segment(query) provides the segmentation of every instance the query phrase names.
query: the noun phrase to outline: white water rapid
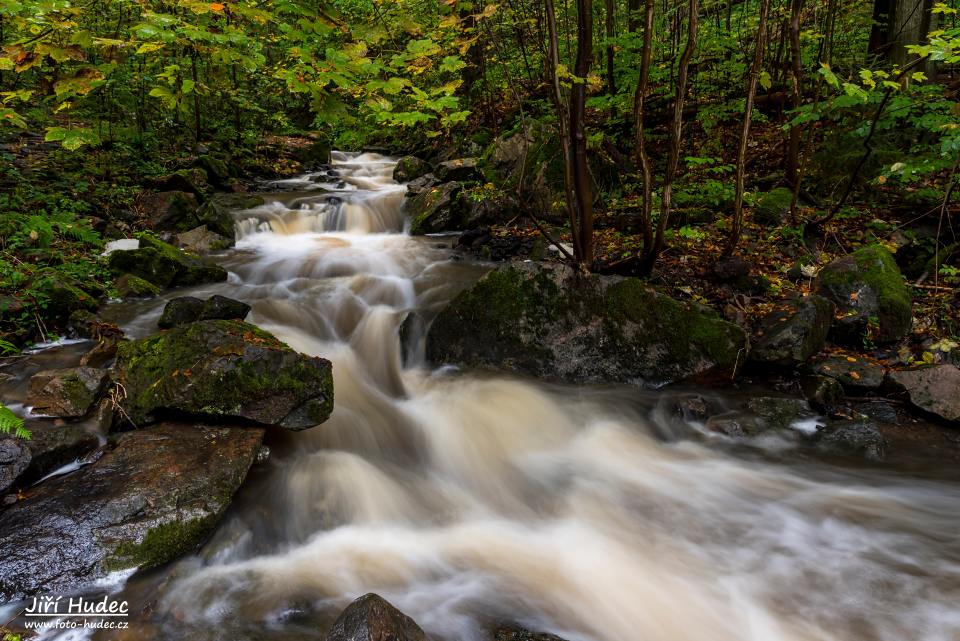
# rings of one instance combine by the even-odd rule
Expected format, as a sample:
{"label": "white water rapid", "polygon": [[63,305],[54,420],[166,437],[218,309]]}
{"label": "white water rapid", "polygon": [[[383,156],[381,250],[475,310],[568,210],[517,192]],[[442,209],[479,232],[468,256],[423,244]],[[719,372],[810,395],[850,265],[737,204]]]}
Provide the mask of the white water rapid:
{"label": "white water rapid", "polygon": [[[274,437],[271,459],[251,479],[203,554],[129,583],[124,594],[151,615],[122,639],[318,639],[338,611],[363,593],[377,592],[415,619],[435,640],[480,641],[497,622],[511,622],[579,641],[960,641],[960,483],[875,466],[731,449],[700,438],[683,438],[685,426],[663,409],[662,395],[621,388],[577,388],[428,368],[414,354],[404,367],[398,330],[408,311],[436,309],[479,275],[477,266],[450,260],[449,239],[409,237],[400,210],[405,188],[391,181],[392,161],[374,154],[334,154],[334,176],[314,175],[283,183],[270,204],[240,214],[237,248],[222,259],[231,281],[190,292],[201,296],[218,292],[252,304],[251,320],[302,352],[326,357],[334,363],[336,406],[330,422],[306,432]],[[152,326],[160,309],[156,302],[125,328],[135,335]]]}

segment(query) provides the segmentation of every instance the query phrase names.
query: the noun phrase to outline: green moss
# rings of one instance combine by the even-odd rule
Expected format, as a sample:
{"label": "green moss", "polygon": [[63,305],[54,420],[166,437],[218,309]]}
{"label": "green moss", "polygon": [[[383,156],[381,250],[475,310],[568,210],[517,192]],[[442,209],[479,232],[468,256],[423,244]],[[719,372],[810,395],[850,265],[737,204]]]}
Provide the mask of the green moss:
{"label": "green moss", "polygon": [[150,233],[139,234],[140,247],[135,250],[112,252],[108,258],[108,266],[114,274],[130,274],[162,288],[177,286],[186,286],[226,280],[227,274],[220,266],[206,264],[198,255],[183,251],[158,239]]}
{"label": "green moss", "polygon": [[793,197],[792,190],[780,187],[773,190],[760,196],[753,208],[753,218],[756,223],[763,225],[776,225],[781,224],[789,212]]}
{"label": "green moss", "polygon": [[210,516],[202,518],[184,521],[178,520],[164,523],[148,530],[142,541],[137,543],[126,542],[118,546],[113,554],[103,562],[108,570],[115,570],[131,568],[148,569],[160,566],[194,550],[208,537],[216,521],[215,517]]}

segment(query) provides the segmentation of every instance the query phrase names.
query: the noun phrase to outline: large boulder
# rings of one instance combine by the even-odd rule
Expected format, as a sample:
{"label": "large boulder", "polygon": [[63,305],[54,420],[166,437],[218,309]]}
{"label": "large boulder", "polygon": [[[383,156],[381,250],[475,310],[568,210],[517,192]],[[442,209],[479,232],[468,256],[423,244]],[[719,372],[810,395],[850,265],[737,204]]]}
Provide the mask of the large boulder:
{"label": "large boulder", "polygon": [[177,246],[183,250],[197,254],[202,254],[214,251],[226,249],[232,246],[233,242],[232,238],[228,238],[217,233],[209,230],[205,224],[185,232],[176,235],[175,240]]}
{"label": "large boulder", "polygon": [[199,256],[185,252],[150,235],[146,234],[139,239],[139,248],[131,250],[119,250],[111,252],[107,258],[110,269],[117,274],[129,274],[143,279],[161,288],[196,285],[214,282],[221,282],[227,280],[227,272],[222,267],[203,261]]}
{"label": "large boulder", "polygon": [[165,306],[157,325],[163,329],[169,329],[202,320],[243,320],[252,309],[248,304],[219,295],[215,295],[206,300],[188,296],[175,298],[169,301]]}
{"label": "large boulder", "polygon": [[28,388],[27,404],[33,407],[33,413],[65,418],[81,417],[87,414],[103,389],[108,379],[108,374],[106,370],[89,367],[78,367],[63,369],[42,371],[34,375],[30,380]]}
{"label": "large boulder", "polygon": [[892,371],[887,377],[894,388],[907,396],[913,406],[952,422],[960,424],[960,369],[950,364],[944,364],[912,370]]}
{"label": "large boulder", "polygon": [[783,302],[762,320],[761,336],[751,351],[751,359],[759,362],[783,365],[800,365],[823,349],[835,311],[835,305],[824,297],[814,295],[799,300]]}
{"label": "large boulder", "polygon": [[568,266],[529,263],[507,265],[486,275],[472,288],[460,293],[432,323],[427,338],[427,357],[434,362],[521,372],[542,378],[572,382],[620,382],[654,385],[689,379],[730,379],[747,358],[748,344],[744,331],[700,305],[682,303],[651,289],[638,279],[592,275],[577,277]]}
{"label": "large boulder", "polygon": [[433,170],[429,163],[415,156],[404,156],[398,160],[393,172],[393,180],[399,183],[407,183],[430,173]]}
{"label": "large boulder", "polygon": [[448,182],[429,189],[424,190],[411,199],[407,199],[404,205],[407,215],[411,221],[410,233],[416,235],[463,229],[463,213],[458,203],[458,197],[462,187],[459,182]]}
{"label": "large boulder", "polygon": [[265,204],[264,198],[255,194],[243,193],[222,193],[211,196],[208,200],[198,211],[196,223],[183,230],[191,229],[204,224],[209,231],[230,239],[235,238],[235,217],[232,213],[256,208]]}
{"label": "large boulder", "polygon": [[132,298],[151,298],[157,296],[161,291],[159,287],[144,279],[130,274],[124,274],[115,279],[114,284],[114,288],[121,298],[125,299]]}
{"label": "large boulder", "polygon": [[217,428],[178,424],[168,424],[119,434],[112,447],[98,461],[67,476],[52,478],[26,491],[26,497],[8,508],[0,522],[0,602],[19,600],[38,593],[67,593],[105,576],[109,571],[156,567],[195,550],[206,539],[244,479],[260,448],[264,430],[256,428]]}
{"label": "large boulder", "polygon": [[861,343],[864,338],[870,338],[878,342],[890,342],[905,337],[912,329],[912,300],[910,291],[890,252],[882,246],[872,245],[860,249],[829,264],[820,271],[817,281],[817,293],[833,301],[844,316],[834,326],[838,339],[845,342]]}
{"label": "large boulder", "polygon": [[299,354],[267,332],[241,321],[211,320],[190,324],[153,337],[121,344],[117,356],[118,381],[125,391],[124,414],[135,425],[145,424],[151,417],[164,413],[186,414],[210,420],[243,420],[295,430],[310,428],[324,422],[329,416],[333,406],[333,388],[331,364],[326,359]]}
{"label": "large boulder", "polygon": [[327,641],[426,641],[426,635],[413,619],[406,615],[380,596],[370,593],[355,600],[342,612],[331,628],[326,638]]}
{"label": "large boulder", "polygon": [[139,206],[146,215],[150,229],[158,231],[182,231],[191,227],[196,219],[196,213],[200,206],[195,194],[183,191],[162,191],[164,192],[149,193],[141,196]]}
{"label": "large boulder", "polygon": [[94,311],[98,308],[97,295],[92,289],[99,289],[91,283],[83,284],[51,268],[45,268],[36,272],[29,287],[36,299],[44,301],[44,317],[49,320],[64,321],[74,312],[78,310]]}
{"label": "large boulder", "polygon": [[31,452],[27,441],[10,435],[0,435],[0,497],[15,486],[30,464],[31,460]]}

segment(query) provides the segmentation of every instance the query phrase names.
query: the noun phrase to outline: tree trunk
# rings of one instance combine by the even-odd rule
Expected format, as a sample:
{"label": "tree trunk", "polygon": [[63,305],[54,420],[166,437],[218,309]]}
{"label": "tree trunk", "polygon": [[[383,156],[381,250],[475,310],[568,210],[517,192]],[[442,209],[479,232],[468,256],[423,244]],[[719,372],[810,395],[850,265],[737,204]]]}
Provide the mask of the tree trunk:
{"label": "tree trunk", "polygon": [[683,112],[686,95],[690,62],[697,45],[699,0],[689,0],[688,35],[687,42],[680,57],[676,97],[670,134],[671,135],[667,166],[665,173],[661,210],[654,242],[651,252],[645,256],[642,268],[645,273],[650,273],[665,244],[665,236],[671,210],[673,185],[678,166],[682,139]]}
{"label": "tree trunk", "polygon": [[868,45],[868,54],[879,56],[884,56],[887,51],[889,43],[889,30],[891,19],[891,8],[892,0],[874,0],[871,33]]}
{"label": "tree trunk", "polygon": [[652,250],[653,235],[652,230],[652,170],[650,160],[646,152],[644,120],[645,116],[646,94],[648,86],[651,61],[654,8],[654,0],[645,0],[644,25],[644,36],[641,57],[641,67],[634,102],[634,116],[635,150],[643,178],[643,189],[641,223],[644,244],[643,249],[645,254],[649,254]]}
{"label": "tree trunk", "polygon": [[936,27],[936,15],[932,14],[933,0],[896,0],[892,12],[889,33],[890,40],[889,57],[892,62],[902,67],[914,57],[907,51],[907,46],[920,44],[926,42],[928,33]]}
{"label": "tree trunk", "polygon": [[755,48],[749,76],[744,116],[737,158],[735,186],[734,215],[728,243],[724,253],[729,255],[734,251],[740,239],[743,220],[743,199],[745,175],[746,155],[754,102],[759,75],[763,62],[766,33],[766,26],[769,10],[770,0],[760,0],[760,16],[756,39]]}
{"label": "tree trunk", "polygon": [[605,33],[607,41],[606,52],[607,92],[612,96],[616,94],[615,61],[615,50],[613,41],[616,36],[615,11],[615,0],[605,0]]}
{"label": "tree trunk", "polygon": [[570,123],[570,133],[572,152],[572,175],[579,229],[578,238],[579,244],[578,261],[589,268],[593,261],[593,201],[592,186],[587,159],[587,144],[585,123],[586,80],[589,74],[593,55],[593,21],[592,0],[577,0],[577,48],[574,71],[576,77],[571,90]]}

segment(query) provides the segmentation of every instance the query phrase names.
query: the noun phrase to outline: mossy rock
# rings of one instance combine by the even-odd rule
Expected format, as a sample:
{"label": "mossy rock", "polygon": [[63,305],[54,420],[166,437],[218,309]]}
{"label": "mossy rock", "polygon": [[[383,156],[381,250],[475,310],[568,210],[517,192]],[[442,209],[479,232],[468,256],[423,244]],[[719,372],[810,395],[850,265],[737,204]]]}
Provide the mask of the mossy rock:
{"label": "mossy rock", "polygon": [[270,334],[242,321],[212,320],[193,323],[153,337],[120,344],[117,355],[118,381],[126,392],[124,413],[134,425],[141,425],[164,413],[183,414],[218,421],[242,419],[260,424],[302,430],[321,424],[329,417],[333,406],[333,387],[331,363],[325,359],[298,354]]}
{"label": "mossy rock", "polygon": [[222,267],[204,262],[199,256],[183,251],[148,234],[140,236],[140,245],[138,249],[113,251],[107,258],[110,269],[116,274],[129,274],[147,281],[161,288],[196,285],[214,282],[221,282],[227,280],[227,272]]}
{"label": "mossy rock", "polygon": [[683,380],[729,379],[746,360],[748,345],[744,330],[723,320],[706,307],[680,302],[653,290],[637,279],[599,276],[577,277],[566,267],[523,263],[504,267],[490,273],[471,288],[461,293],[433,322],[427,338],[427,357],[435,363],[457,363],[472,367],[513,371],[553,380],[572,382],[621,382],[652,386]]}
{"label": "mossy rock", "polygon": [[431,172],[432,168],[430,164],[423,160],[415,156],[404,156],[398,160],[393,172],[393,180],[399,183],[406,183],[421,177]]}
{"label": "mossy rock", "polygon": [[755,223],[765,226],[775,226],[783,224],[789,215],[793,195],[791,190],[783,187],[772,190],[759,196],[752,209],[752,218]]}
{"label": "mossy rock", "polygon": [[0,600],[7,602],[50,591],[71,594],[113,571],[154,568],[197,550],[205,541],[244,480],[260,449],[264,430],[250,427],[213,427],[190,424],[164,424],[152,428],[129,431],[112,438],[100,459],[67,476],[54,477],[30,489],[29,496],[7,508],[0,523]]}
{"label": "mossy rock", "polygon": [[226,188],[234,174],[231,170],[229,164],[224,159],[218,158],[212,155],[206,154],[198,157],[194,163],[195,167],[203,170],[206,174],[207,178],[212,185],[219,188]]}
{"label": "mossy rock", "polygon": [[458,197],[462,187],[459,182],[449,182],[423,191],[405,202],[405,212],[411,221],[410,233],[414,235],[460,230],[463,226],[463,212],[458,205]]}
{"label": "mossy rock", "polygon": [[890,342],[898,340],[910,333],[912,326],[912,296],[904,278],[899,270],[893,257],[887,249],[879,245],[872,245],[860,249],[829,264],[820,271],[817,282],[817,293],[833,301],[842,315],[841,319],[834,324],[834,337],[841,342],[855,344],[869,338],[878,342]]}
{"label": "mossy rock", "polygon": [[760,336],[751,353],[751,360],[758,362],[789,366],[801,365],[823,349],[832,323],[835,309],[834,303],[821,296],[812,295],[796,301],[786,301],[776,306],[761,322]]}
{"label": "mossy rock", "polygon": [[140,277],[127,273],[120,276],[114,281],[114,287],[121,298],[152,298],[158,295],[161,290],[159,287]]}
{"label": "mossy rock", "polygon": [[233,212],[252,209],[266,204],[264,198],[255,194],[243,193],[228,193],[226,194],[216,194],[210,197],[206,203],[198,210],[196,223],[193,227],[205,225],[208,230],[232,240],[235,236],[235,219]]}

